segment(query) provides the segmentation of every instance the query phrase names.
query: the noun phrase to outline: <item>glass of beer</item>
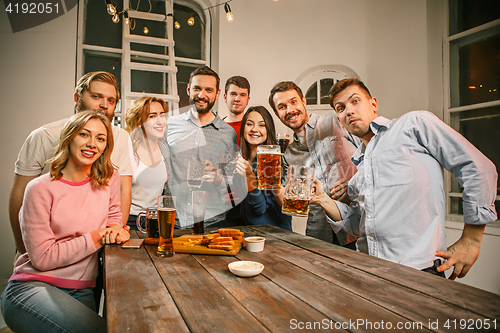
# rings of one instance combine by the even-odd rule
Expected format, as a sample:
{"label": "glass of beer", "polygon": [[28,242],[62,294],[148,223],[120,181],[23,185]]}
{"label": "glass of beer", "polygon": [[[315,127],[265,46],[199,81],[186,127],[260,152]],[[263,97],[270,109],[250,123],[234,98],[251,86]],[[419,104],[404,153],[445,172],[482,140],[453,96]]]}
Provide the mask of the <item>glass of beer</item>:
{"label": "glass of beer", "polygon": [[206,205],[206,191],[192,191],[193,217],[194,222],[193,229],[193,234],[204,234],[204,221]]}
{"label": "glass of beer", "polygon": [[257,168],[258,188],[261,190],[272,190],[281,188],[281,150],[279,145],[261,145],[257,147]]}
{"label": "glass of beer", "polygon": [[175,197],[171,196],[159,196],[157,209],[158,215],[159,243],[158,248],[156,255],[160,257],[170,257],[174,255],[173,243],[172,241],[175,222],[176,209],[175,206]]}
{"label": "glass of beer", "polygon": [[280,133],[276,135],[277,142],[281,149],[281,152],[283,155],[287,148],[290,143],[289,134],[285,133]]}
{"label": "glass of beer", "polygon": [[313,182],[315,171],[314,167],[310,167],[295,165],[289,165],[282,207],[282,213],[288,215],[300,217],[307,217],[309,212],[310,202]]}

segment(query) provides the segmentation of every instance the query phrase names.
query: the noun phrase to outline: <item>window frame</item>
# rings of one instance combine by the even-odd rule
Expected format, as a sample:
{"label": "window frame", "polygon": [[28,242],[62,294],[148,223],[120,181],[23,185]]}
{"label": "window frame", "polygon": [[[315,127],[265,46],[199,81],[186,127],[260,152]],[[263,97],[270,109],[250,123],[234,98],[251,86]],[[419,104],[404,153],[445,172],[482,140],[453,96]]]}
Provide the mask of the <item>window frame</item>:
{"label": "window frame", "polygon": [[313,67],[303,72],[295,81],[302,91],[305,97],[309,88],[315,83],[317,86],[317,104],[307,104],[308,111],[320,115],[326,114],[334,110],[328,104],[321,104],[321,98],[320,81],[323,79],[333,79],[334,83],[343,78],[351,77],[360,78],[355,71],[348,67],[343,65],[322,65]]}
{"label": "window frame", "polygon": [[[443,12],[444,16],[443,39],[443,68],[444,96],[443,100],[444,106],[444,121],[453,128],[457,130],[452,122],[452,115],[462,112],[500,106],[500,100],[479,103],[462,106],[452,106],[461,104],[453,102],[460,98],[459,91],[459,82],[458,51],[461,46],[468,45],[478,41],[488,36],[497,35],[493,30],[500,27],[500,19],[495,20],[473,28],[451,35],[449,27],[450,25],[449,17],[450,13],[449,8],[449,2],[448,0],[443,3],[444,8]],[[459,214],[454,214],[451,212],[452,198],[462,198],[462,193],[452,192],[452,174],[446,171],[444,180],[446,200],[446,220],[454,222],[463,222],[463,215]],[[500,219],[488,224],[488,227],[500,228]],[[500,195],[497,194],[495,201],[500,201]]]}
{"label": "window frame", "polygon": [[[78,0],[77,46],[76,65],[76,77],[77,81],[83,74],[84,56],[85,51],[92,51],[101,53],[104,55],[120,55],[122,64],[121,73],[120,100],[115,111],[115,117],[114,124],[120,127],[124,116],[124,112],[131,103],[124,97],[126,92],[125,89],[126,85],[131,86],[131,79],[128,75],[124,75],[123,65],[125,62],[125,58],[135,54],[140,55],[142,51],[133,51],[125,48],[123,38],[128,27],[125,23],[123,19],[117,24],[122,24],[122,48],[105,47],[96,45],[84,44],[85,24],[85,2],[94,0]],[[203,59],[193,59],[182,57],[174,57],[175,64],[200,66],[205,65],[210,66],[211,54],[211,35],[212,29],[211,16],[212,14],[210,10],[204,11],[203,9],[205,5],[202,0],[173,0],[172,3],[192,8],[195,11],[204,19],[204,36],[202,36],[202,43],[204,46]],[[160,14],[151,14],[143,13],[143,17],[152,16],[157,16]],[[124,7],[128,7],[129,0],[123,0]],[[168,59],[169,56],[163,56],[159,55],[154,58],[163,58]],[[180,110],[172,110],[171,114],[177,114]],[[156,95],[146,93],[142,95]],[[134,93],[134,96],[139,94]],[[103,11],[105,9],[103,4]]]}

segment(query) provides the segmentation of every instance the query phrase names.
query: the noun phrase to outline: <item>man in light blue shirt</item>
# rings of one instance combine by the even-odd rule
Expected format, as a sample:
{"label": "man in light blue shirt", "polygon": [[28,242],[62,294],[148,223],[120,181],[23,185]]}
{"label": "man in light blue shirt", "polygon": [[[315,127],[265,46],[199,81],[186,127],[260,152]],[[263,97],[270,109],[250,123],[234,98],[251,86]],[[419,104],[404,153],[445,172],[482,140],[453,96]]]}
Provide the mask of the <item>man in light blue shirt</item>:
{"label": "man in light blue shirt", "polygon": [[[330,199],[319,185],[313,201],[321,205],[329,216],[329,220],[334,230],[342,229],[361,237],[356,243],[359,251],[421,270],[434,269],[433,273],[440,275],[446,270],[454,266],[450,279],[465,276],[479,255],[480,246],[485,224],[497,220],[494,203],[496,194],[497,174],[494,164],[462,136],[428,111],[414,111],[392,120],[377,115],[378,103],[362,82],[356,79],[346,79],[336,83],[329,92],[330,105],[335,109],[340,124],[350,132],[360,138],[362,143],[352,158],[359,171],[348,182],[348,194],[353,203],[349,206]],[[443,180],[443,167],[453,173],[460,184],[464,187],[463,194],[464,228],[462,237],[447,250],[445,236],[445,200]],[[444,264],[435,264],[441,257],[447,260]]]}

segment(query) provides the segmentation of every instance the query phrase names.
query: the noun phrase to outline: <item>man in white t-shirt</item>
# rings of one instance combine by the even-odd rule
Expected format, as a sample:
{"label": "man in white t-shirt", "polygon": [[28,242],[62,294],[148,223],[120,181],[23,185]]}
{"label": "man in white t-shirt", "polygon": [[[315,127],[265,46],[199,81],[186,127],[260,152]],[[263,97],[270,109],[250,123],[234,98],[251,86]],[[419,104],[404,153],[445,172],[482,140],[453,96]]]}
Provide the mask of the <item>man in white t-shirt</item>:
{"label": "man in white t-shirt", "polygon": [[[33,131],[24,142],[15,165],[15,173],[9,197],[9,216],[18,254],[26,253],[20,230],[18,214],[23,201],[24,191],[29,181],[49,171],[49,165],[45,162],[53,157],[54,152],[58,144],[61,131],[68,119],[64,119],[43,126]],[[75,89],[74,99],[76,112],[90,109],[103,113],[112,121],[116,105],[119,99],[119,91],[116,78],[112,74],[105,72],[92,72],[86,74],[79,80]],[[128,218],[131,201],[132,168],[130,162],[129,152],[131,148],[130,138],[127,132],[117,127],[112,127],[115,145],[110,159],[118,169],[120,176],[120,189],[122,221],[125,225]]]}

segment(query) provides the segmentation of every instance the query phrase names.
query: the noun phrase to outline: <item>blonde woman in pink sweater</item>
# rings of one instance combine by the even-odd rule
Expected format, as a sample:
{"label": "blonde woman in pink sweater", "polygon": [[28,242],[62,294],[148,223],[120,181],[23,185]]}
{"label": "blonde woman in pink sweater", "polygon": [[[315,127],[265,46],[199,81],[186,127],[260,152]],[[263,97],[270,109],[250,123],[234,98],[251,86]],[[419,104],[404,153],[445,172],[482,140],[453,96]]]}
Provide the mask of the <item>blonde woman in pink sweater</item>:
{"label": "blonde woman in pink sweater", "polygon": [[54,157],[50,161],[50,173],[36,178],[28,184],[19,216],[23,239],[27,252],[16,260],[13,274],[1,298],[2,312],[6,323],[14,332],[106,332],[106,321],[96,314],[92,289],[97,275],[97,250],[105,244],[121,243],[129,239],[128,229],[121,224],[119,176],[109,159],[113,148],[113,137],[109,120],[104,116],[93,111],[85,111],[74,115],[64,127]]}

